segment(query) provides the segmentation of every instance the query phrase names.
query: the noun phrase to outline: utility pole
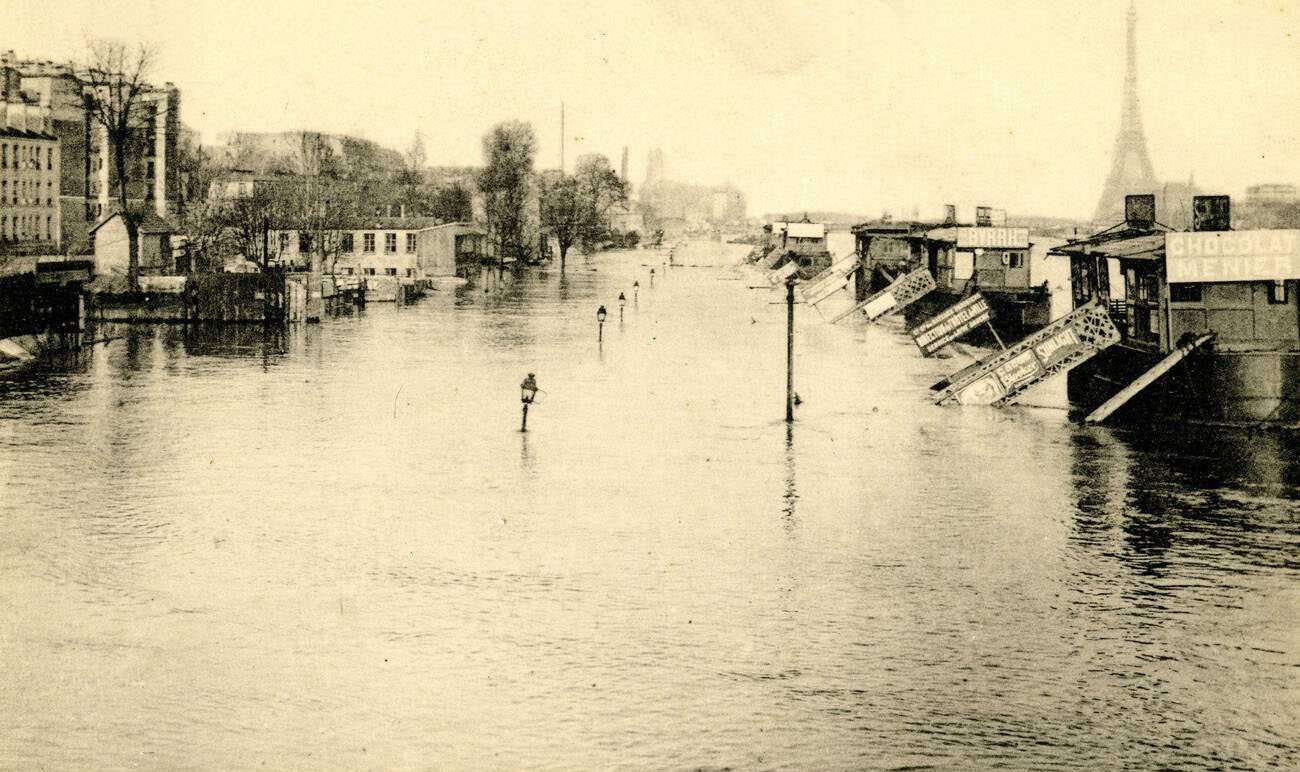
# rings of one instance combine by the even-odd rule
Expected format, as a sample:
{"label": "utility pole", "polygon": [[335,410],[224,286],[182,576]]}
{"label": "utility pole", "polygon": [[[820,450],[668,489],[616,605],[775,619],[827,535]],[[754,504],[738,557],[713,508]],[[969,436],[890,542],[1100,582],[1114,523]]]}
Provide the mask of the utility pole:
{"label": "utility pole", "polygon": [[794,419],[794,401],[795,397],[794,386],[794,298],[795,276],[791,275],[786,281],[787,325],[787,361],[786,406],[786,422],[791,423]]}

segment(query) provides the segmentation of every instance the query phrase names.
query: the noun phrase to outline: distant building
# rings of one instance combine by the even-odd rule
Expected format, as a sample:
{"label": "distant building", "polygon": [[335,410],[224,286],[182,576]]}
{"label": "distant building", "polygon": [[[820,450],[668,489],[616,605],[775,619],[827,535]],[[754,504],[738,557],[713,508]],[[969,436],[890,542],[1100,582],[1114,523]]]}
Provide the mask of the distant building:
{"label": "distant building", "polygon": [[256,193],[286,181],[285,175],[280,175],[259,173],[249,170],[235,169],[211,181],[207,193],[208,199],[219,200],[226,200],[249,197]]}
{"label": "distant building", "polygon": [[[363,225],[357,224],[337,232],[338,247],[330,250],[334,257],[323,269],[328,273],[350,276],[383,276],[412,279],[455,276],[459,264],[478,263],[485,250],[486,233],[469,223],[440,223],[429,218],[381,218]],[[272,262],[301,269],[310,263],[312,246],[308,234],[293,230],[272,230],[269,235]]]}
{"label": "distant building", "polygon": [[[6,124],[41,122],[40,130],[58,138],[62,163],[59,172],[61,235],[66,249],[80,251],[88,245],[88,229],[116,207],[116,175],[103,128],[96,123],[87,108],[73,65],[40,60],[19,60],[11,50],[0,54],[0,81]],[[176,212],[180,194],[177,153],[180,130],[180,93],[172,83],[166,83],[159,87],[150,85],[140,94],[135,141],[128,151],[128,206],[133,210],[147,208],[163,218]]]}
{"label": "distant building", "polygon": [[624,235],[635,232],[644,236],[645,230],[644,215],[634,207],[625,204],[614,208],[609,212],[610,228],[613,233]]}
{"label": "distant building", "polygon": [[61,165],[58,140],[54,135],[39,131],[0,126],[0,254],[58,254],[61,239],[60,198],[59,178]]}
{"label": "distant building", "polygon": [[1287,183],[1271,183],[1269,184],[1260,184],[1248,187],[1246,193],[1246,202],[1251,204],[1262,203],[1288,203],[1300,200],[1296,185]]}

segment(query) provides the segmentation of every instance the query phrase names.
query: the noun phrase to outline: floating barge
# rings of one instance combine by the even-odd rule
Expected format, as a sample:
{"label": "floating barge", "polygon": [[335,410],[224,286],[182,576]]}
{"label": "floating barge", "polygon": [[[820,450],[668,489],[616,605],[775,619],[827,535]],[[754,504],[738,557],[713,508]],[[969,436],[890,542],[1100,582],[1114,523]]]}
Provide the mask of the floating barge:
{"label": "floating barge", "polygon": [[909,307],[904,314],[909,324],[917,324],[979,291],[992,307],[993,326],[1004,339],[1018,339],[1046,325],[1050,320],[1050,296],[1046,282],[1032,275],[1028,228],[983,225],[973,226],[951,223],[908,222],[864,223],[853,227],[856,249],[862,263],[857,283],[860,300],[888,285],[895,277],[922,268],[928,269],[936,281],[936,289]]}
{"label": "floating barge", "polygon": [[[1221,200],[1221,204],[1194,203],[1199,231],[1175,231],[1153,222],[1154,203],[1139,204],[1125,222],[1085,239],[1072,241],[1050,252],[1069,257],[1074,308],[1095,301],[1107,309],[1121,335],[1121,341],[1068,373],[1068,391],[1072,404],[1100,420],[1117,410],[1117,418],[1140,421],[1170,419],[1202,424],[1300,427],[1300,305],[1296,296],[1300,277],[1300,230],[1230,231],[1226,197],[1207,197]],[[1220,211],[1221,217],[1203,217],[1210,210]]]}

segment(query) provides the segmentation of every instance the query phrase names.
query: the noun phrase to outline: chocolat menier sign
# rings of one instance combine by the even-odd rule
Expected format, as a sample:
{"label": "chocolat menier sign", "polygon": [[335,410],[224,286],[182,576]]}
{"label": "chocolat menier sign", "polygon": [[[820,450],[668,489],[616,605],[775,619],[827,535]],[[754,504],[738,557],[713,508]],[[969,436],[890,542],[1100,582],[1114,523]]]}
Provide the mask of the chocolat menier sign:
{"label": "chocolat menier sign", "polygon": [[1171,283],[1200,283],[1266,281],[1300,279],[1300,230],[1251,230],[1236,231],[1169,232],[1165,234],[1167,280]]}

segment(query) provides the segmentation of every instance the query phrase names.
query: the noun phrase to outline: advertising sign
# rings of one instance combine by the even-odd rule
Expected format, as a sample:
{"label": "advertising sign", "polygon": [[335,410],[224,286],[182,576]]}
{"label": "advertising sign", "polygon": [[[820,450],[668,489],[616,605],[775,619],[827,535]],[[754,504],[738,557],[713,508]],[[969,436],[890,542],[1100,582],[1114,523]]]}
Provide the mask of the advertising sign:
{"label": "advertising sign", "polygon": [[1209,195],[1207,196],[1193,196],[1193,231],[1207,232],[1212,231],[1228,231],[1230,227],[1230,197],[1222,195]]}
{"label": "advertising sign", "polygon": [[885,288],[835,317],[831,322],[837,322],[857,311],[862,310],[869,321],[873,321],[892,311],[900,310],[933,290],[936,285],[932,276],[927,268],[920,268],[898,278]]}
{"label": "advertising sign", "polygon": [[991,317],[990,308],[985,298],[978,292],[909,330],[915,342],[925,356],[930,356],[945,346],[979,326],[990,321]]}
{"label": "advertising sign", "polygon": [[1131,226],[1148,227],[1155,221],[1155,196],[1151,194],[1131,194],[1125,196],[1125,222]]}
{"label": "advertising sign", "polygon": [[783,282],[798,271],[799,266],[794,260],[790,260],[781,267],[768,273],[766,277],[769,283],[776,285]]}
{"label": "advertising sign", "polygon": [[859,263],[857,254],[854,254],[836,263],[813,279],[801,291],[804,300],[811,305],[815,305],[845,287],[849,273],[856,269]]}
{"label": "advertising sign", "polygon": [[1105,309],[1094,300],[1032,334],[1008,349],[993,353],[979,362],[952,376],[951,382],[936,399],[937,403],[1000,405],[1008,404],[1022,391],[1052,376],[1065,372],[1120,340],[1120,335]]}
{"label": "advertising sign", "polygon": [[1300,278],[1300,230],[1257,230],[1253,231],[1191,232],[1170,232],[1165,234],[1166,271],[1169,283],[1270,281]]}
{"label": "advertising sign", "polygon": [[1029,246],[1027,228],[1004,227],[958,227],[956,245],[958,249],[969,248],[1025,248]]}

